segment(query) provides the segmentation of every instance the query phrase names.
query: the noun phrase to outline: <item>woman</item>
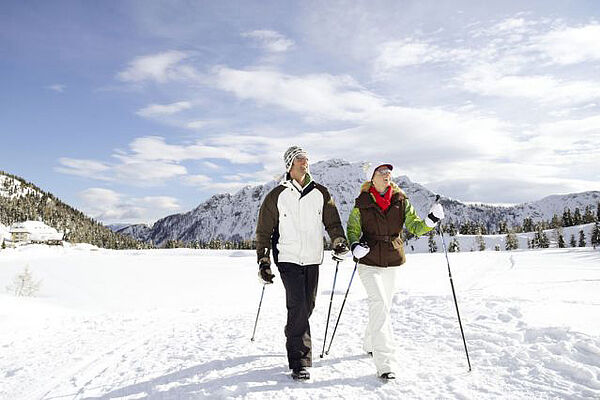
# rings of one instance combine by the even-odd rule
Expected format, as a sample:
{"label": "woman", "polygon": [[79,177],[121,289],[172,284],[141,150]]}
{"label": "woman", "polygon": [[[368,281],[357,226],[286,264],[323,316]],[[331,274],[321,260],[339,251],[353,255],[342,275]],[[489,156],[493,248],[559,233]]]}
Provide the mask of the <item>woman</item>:
{"label": "woman", "polygon": [[369,319],[366,329],[363,347],[366,352],[373,356],[378,376],[386,380],[395,379],[395,372],[398,366],[390,317],[390,309],[396,286],[397,267],[406,262],[401,233],[404,225],[414,235],[421,235],[433,229],[438,221],[444,217],[443,208],[439,203],[435,203],[425,221],[418,217],[413,207],[404,193],[391,179],[391,172],[394,167],[390,164],[382,164],[374,168],[370,181],[365,182],[350,214],[347,226],[348,237],[355,260],[359,261],[358,270],[360,278],[367,292],[369,311]]}

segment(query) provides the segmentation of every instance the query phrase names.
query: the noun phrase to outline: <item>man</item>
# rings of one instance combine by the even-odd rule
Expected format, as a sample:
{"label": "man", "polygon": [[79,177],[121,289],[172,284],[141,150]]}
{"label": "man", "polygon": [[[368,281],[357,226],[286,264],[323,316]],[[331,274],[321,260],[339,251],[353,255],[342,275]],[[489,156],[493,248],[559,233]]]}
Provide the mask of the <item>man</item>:
{"label": "man", "polygon": [[270,251],[272,250],[274,261],[278,268],[286,291],[287,322],[285,329],[287,356],[293,379],[305,380],[311,378],[306,368],[312,366],[311,336],[309,322],[309,318],[314,308],[318,282],[319,266],[323,260],[323,224],[331,240],[335,255],[340,257],[349,251],[338,212],[333,199],[325,187],[313,181],[309,171],[307,152],[297,146],[292,146],[284,154],[286,173],[285,178],[266,196],[260,209],[257,227],[257,257],[259,265],[259,276],[264,284],[271,284],[275,276],[271,270]]}
{"label": "man", "polygon": [[391,174],[394,167],[390,164],[377,165],[368,176],[369,180],[362,185],[360,194],[355,201],[355,206],[350,214],[347,226],[348,236],[355,260],[359,261],[358,268],[359,276],[367,293],[369,312],[369,319],[366,327],[363,348],[368,354],[372,355],[377,370],[377,374],[381,379],[388,380],[394,379],[398,366],[390,313],[391,306],[397,283],[398,267],[406,262],[401,235],[404,226],[413,234],[419,236],[431,231],[444,216],[443,207],[438,203],[434,204],[425,220],[420,219],[404,193],[392,180]]}

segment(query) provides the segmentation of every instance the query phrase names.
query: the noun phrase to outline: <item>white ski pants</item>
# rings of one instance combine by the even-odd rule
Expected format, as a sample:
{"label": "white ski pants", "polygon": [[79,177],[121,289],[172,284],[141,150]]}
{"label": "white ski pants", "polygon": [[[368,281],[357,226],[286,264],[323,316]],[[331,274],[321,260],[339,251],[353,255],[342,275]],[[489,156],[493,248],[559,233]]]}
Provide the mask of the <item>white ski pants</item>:
{"label": "white ski pants", "polygon": [[398,364],[392,328],[390,313],[393,298],[397,285],[397,276],[399,269],[398,267],[390,267],[386,268],[369,266],[358,263],[358,270],[361,281],[366,290],[368,299],[369,317],[364,339],[363,348],[366,352],[372,352],[378,375],[388,372],[397,372]]}

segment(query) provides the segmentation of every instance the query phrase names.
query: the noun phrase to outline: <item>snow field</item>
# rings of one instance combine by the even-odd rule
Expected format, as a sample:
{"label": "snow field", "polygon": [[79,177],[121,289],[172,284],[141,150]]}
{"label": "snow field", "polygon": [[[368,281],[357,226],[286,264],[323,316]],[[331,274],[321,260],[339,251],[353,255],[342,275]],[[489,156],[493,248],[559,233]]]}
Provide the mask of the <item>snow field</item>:
{"label": "snow field", "polygon": [[[392,309],[394,331],[402,364],[396,382],[386,384],[377,379],[372,361],[362,350],[362,336],[367,316],[365,292],[356,273],[329,356],[320,359],[334,268],[327,254],[320,272],[319,294],[311,322],[313,341],[312,380],[302,383],[291,381],[287,367],[283,329],[286,314],[283,288],[277,271],[276,283],[266,288],[254,343],[250,341],[261,291],[253,252],[192,250],[109,251],[80,246],[68,247],[27,246],[0,252],[0,290],[27,264],[42,286],[37,298],[18,298],[2,293],[0,299],[0,399],[71,399],[326,398],[421,398],[504,399],[508,398],[561,399],[600,398],[600,254],[590,249],[556,249],[529,251],[454,253],[449,256],[473,370],[469,374],[448,279],[444,254],[410,254],[400,273],[400,287]],[[330,338],[354,265],[350,259],[340,264],[329,331]]]}

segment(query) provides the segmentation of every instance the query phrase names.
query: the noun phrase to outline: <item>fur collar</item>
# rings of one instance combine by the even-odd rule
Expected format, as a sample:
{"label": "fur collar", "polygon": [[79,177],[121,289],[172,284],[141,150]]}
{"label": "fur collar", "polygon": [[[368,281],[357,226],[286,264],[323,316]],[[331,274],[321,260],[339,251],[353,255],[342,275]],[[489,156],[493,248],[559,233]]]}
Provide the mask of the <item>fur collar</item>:
{"label": "fur collar", "polygon": [[[393,182],[391,182],[390,185],[392,189],[392,193],[393,195],[398,193],[402,195],[402,197],[407,197],[401,188]],[[370,181],[364,182],[361,186],[361,192],[364,192],[368,193],[372,184],[371,180]]]}

